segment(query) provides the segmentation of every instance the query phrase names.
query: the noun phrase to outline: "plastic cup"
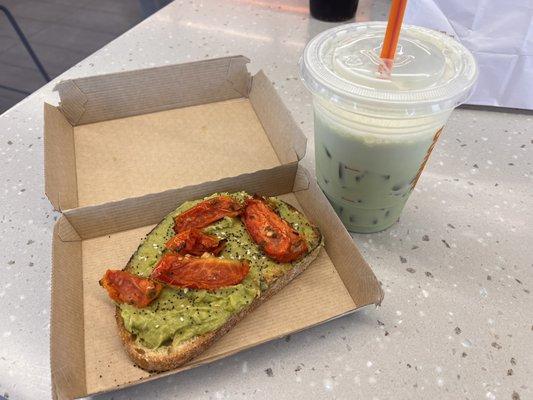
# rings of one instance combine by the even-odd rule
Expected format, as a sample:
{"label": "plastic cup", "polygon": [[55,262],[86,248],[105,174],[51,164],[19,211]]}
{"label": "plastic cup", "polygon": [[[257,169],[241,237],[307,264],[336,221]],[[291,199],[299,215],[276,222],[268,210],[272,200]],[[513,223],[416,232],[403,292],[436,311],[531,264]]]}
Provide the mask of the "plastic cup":
{"label": "plastic cup", "polygon": [[397,221],[411,192],[414,187],[445,124],[453,109],[468,99],[477,76],[477,68],[474,58],[466,48],[452,38],[430,29],[413,26],[403,26],[390,79],[383,79],[378,71],[381,60],[379,56],[386,27],[385,22],[368,22],[343,25],[323,32],[311,40],[306,47],[300,63],[301,78],[313,95],[315,134],[316,173],[318,183],[348,230],[363,233],[377,232],[386,229]]}

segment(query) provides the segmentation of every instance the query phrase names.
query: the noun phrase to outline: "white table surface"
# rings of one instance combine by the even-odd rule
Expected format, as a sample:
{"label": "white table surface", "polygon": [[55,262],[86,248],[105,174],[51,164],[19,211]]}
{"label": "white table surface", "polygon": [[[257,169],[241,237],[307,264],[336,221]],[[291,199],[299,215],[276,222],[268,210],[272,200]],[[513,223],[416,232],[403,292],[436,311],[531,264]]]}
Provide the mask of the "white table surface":
{"label": "white table surface", "polygon": [[[190,371],[103,396],[98,399],[211,399],[289,399],[293,398],[384,399],[533,399],[533,261],[532,208],[533,116],[525,114],[460,109],[453,114],[398,224],[384,232],[372,235],[354,235],[354,240],[382,283],[386,294],[382,307],[365,309],[349,316]],[[50,397],[49,332],[51,228],[57,216],[43,193],[43,100],[55,101],[52,82],[0,116],[0,237],[2,245],[0,256],[0,395],[7,394],[10,399],[45,399]],[[334,25],[308,19],[306,0],[209,0],[174,2],[62,75],[59,79],[105,73],[238,54],[251,57],[251,72],[264,69],[310,140],[305,165],[313,167],[312,113],[310,97],[297,77],[297,61],[306,42],[317,33]],[[356,20],[385,19],[386,1],[361,0]]]}

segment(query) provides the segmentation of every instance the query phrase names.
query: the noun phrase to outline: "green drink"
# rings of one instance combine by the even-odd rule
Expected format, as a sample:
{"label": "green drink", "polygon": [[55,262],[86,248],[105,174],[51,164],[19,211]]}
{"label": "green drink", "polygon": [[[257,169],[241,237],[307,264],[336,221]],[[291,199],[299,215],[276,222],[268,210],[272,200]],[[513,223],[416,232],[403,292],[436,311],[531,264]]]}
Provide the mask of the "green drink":
{"label": "green drink", "polygon": [[405,26],[402,30],[393,72],[390,79],[382,79],[378,72],[380,48],[386,26],[384,22],[350,24],[331,29],[317,36],[307,45],[300,65],[302,78],[314,96],[316,173],[317,181],[349,231],[368,233],[386,229],[397,220],[453,108],[466,100],[475,81],[477,70],[473,57],[462,45],[442,34],[425,28]]}

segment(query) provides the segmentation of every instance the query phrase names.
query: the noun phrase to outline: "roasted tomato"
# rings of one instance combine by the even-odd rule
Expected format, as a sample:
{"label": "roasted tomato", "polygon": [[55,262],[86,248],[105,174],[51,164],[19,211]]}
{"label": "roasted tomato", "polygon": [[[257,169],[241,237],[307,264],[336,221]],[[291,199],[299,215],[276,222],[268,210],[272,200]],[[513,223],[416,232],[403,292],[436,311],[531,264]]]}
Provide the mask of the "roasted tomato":
{"label": "roasted tomato", "polygon": [[226,195],[222,195],[200,202],[195,206],[174,218],[175,219],[174,231],[178,233],[186,229],[195,228],[201,229],[221,219],[226,216],[234,217],[239,215],[242,211],[241,205],[230,197]]}
{"label": "roasted tomato", "polygon": [[261,248],[266,255],[277,262],[286,263],[295,261],[304,255],[308,250],[307,244],[300,234],[296,231],[284,220],[276,213],[272,209],[263,198],[255,196],[247,200],[243,214],[242,219],[248,232],[252,238]]}
{"label": "roasted tomato", "polygon": [[125,271],[117,270],[107,270],[103,278],[99,281],[100,285],[106,289],[111,299],[119,303],[126,303],[141,308],[148,306],[151,302],[157,298],[163,286],[159,283],[147,278],[143,278]]}
{"label": "roasted tomato", "polygon": [[220,288],[239,284],[249,272],[249,266],[246,261],[230,260],[212,257],[200,257],[184,256],[174,253],[166,253],[151,274],[151,278],[171,286],[194,289],[198,289],[215,290]]}
{"label": "roasted tomato", "polygon": [[208,235],[204,233],[200,230],[195,228],[187,229],[182,231],[170,239],[166,244],[167,248],[183,255],[188,254],[200,256],[206,252],[216,255],[220,254],[224,247],[224,241],[220,241],[216,236]]}

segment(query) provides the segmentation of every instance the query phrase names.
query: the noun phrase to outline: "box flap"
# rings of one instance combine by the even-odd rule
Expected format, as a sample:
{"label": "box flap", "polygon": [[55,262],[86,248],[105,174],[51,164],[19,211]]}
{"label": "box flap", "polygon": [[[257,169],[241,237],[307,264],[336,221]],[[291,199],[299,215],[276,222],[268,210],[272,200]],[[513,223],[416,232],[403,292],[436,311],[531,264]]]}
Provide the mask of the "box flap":
{"label": "box flap", "polygon": [[283,165],[270,169],[209,182],[142,196],[98,205],[78,208],[65,211],[64,215],[69,221],[69,227],[62,227],[59,231],[62,240],[88,239],[100,235],[106,235],[147,225],[158,223],[163,215],[167,214],[176,208],[176,204],[180,204],[190,199],[201,198],[214,193],[225,191],[231,192],[246,191],[250,193],[261,193],[265,195],[273,196],[293,190],[299,190],[306,189],[309,185],[309,180],[306,170],[295,163]]}
{"label": "box flap", "polygon": [[250,89],[251,79],[245,65],[250,61],[243,55],[223,58],[131,71],[73,79],[60,82],[55,88],[60,94],[60,109],[72,125],[78,125],[189,106],[237,98],[246,97]]}
{"label": "box flap", "polygon": [[44,102],[44,164],[45,186],[45,193],[56,210],[73,208],[78,206],[78,195],[77,184],[73,126],[67,121],[62,113],[55,107]]}
{"label": "box flap", "polygon": [[61,231],[70,232],[70,240],[75,230],[63,215],[54,225],[52,255],[51,311],[50,340],[50,355],[52,382],[52,395],[54,399],[69,399],[86,394],[85,353],[84,339],[85,333],[83,318],[79,317],[83,310],[82,245],[81,240],[63,241],[60,236]]}
{"label": "box flap", "polygon": [[252,88],[249,95],[251,103],[265,131],[268,135],[272,145],[278,157],[282,163],[286,163],[302,159],[305,155],[307,142],[305,137],[284,104],[273,86],[266,76],[263,71],[259,71],[253,78]]}
{"label": "box flap", "polygon": [[45,103],[45,169],[46,193],[56,210],[65,210],[106,203],[253,172],[298,162],[305,155],[306,139],[265,74],[261,71],[252,78],[245,65],[249,60],[242,56],[224,58],[64,81],[57,85],[60,96],[59,108]]}
{"label": "box flap", "polygon": [[357,307],[361,307],[370,304],[380,305],[384,297],[384,293],[379,282],[353,242],[352,238],[340,221],[337,215],[326,198],[321,191],[315,180],[309,180],[309,190],[297,191],[295,194],[299,202],[308,216],[320,215],[321,219],[328,222],[317,222],[324,236],[335,239],[327,242],[328,253],[335,261],[335,267],[344,284]]}

